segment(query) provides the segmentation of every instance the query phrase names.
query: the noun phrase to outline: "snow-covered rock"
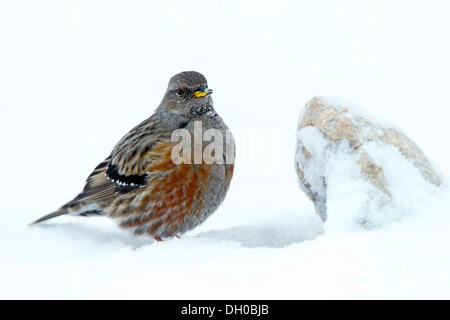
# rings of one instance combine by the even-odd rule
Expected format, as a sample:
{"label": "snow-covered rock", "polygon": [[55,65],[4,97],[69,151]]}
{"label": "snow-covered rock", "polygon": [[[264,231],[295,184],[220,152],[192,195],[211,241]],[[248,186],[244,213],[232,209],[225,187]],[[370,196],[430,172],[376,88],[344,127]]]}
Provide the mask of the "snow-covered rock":
{"label": "snow-covered rock", "polygon": [[313,202],[317,213],[322,219],[347,224],[355,221],[367,227],[376,226],[400,218],[409,213],[417,201],[426,201],[429,194],[442,184],[442,176],[416,144],[403,133],[390,125],[369,115],[358,106],[339,98],[318,96],[310,100],[301,112],[297,128],[296,167],[299,183],[302,189]]}

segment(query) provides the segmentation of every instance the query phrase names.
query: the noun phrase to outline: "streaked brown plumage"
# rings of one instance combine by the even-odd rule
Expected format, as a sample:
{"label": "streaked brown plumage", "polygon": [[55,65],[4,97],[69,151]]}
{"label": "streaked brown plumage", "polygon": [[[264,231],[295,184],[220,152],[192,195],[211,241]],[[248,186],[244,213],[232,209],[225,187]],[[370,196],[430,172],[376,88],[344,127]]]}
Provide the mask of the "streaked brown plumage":
{"label": "streaked brown plumage", "polygon": [[180,234],[193,228],[202,222],[213,213],[224,199],[233,175],[234,164],[228,159],[227,163],[174,164],[171,157],[173,147],[178,143],[171,140],[172,132],[177,129],[183,128],[193,133],[193,121],[201,121],[204,129],[212,128],[217,129],[225,136],[228,128],[212,106],[212,101],[206,80],[201,74],[192,71],[179,73],[171,79],[163,100],[153,115],[134,128],[119,141],[108,158],[98,165],[87,179],[85,187],[79,195],[56,211],[36,221],[38,223],[63,214],[71,214],[85,216],[95,214],[106,215],[118,220],[121,227],[131,229],[137,234],[148,234],[158,240]]}

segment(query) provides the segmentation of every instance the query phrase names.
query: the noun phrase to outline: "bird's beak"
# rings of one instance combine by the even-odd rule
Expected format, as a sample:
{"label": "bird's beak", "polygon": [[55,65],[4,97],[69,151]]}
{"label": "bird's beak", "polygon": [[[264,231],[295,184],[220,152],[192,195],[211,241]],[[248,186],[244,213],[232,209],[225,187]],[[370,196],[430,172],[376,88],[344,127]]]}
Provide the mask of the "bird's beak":
{"label": "bird's beak", "polygon": [[209,89],[205,87],[201,87],[196,91],[194,92],[194,96],[197,98],[199,98],[207,96],[207,95],[212,94],[213,90]]}

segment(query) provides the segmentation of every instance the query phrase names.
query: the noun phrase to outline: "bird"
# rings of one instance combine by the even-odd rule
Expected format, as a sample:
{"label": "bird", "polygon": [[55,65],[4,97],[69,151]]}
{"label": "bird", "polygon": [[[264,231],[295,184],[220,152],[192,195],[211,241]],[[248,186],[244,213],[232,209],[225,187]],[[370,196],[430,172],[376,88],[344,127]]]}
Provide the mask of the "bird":
{"label": "bird", "polygon": [[[32,225],[63,215],[86,216],[102,215],[116,220],[121,228],[128,229],[137,235],[149,235],[159,242],[166,238],[177,237],[201,224],[221,205],[228,191],[234,170],[234,139],[228,127],[213,107],[212,90],[208,88],[207,80],[201,73],[194,71],[185,71],[172,76],[161,102],[152,115],[128,132],[115,146],[109,156],[96,167],[88,177],[81,193],[55,211],[33,222]],[[223,148],[218,148],[211,153],[215,159],[224,159],[224,161],[208,162],[203,159],[199,161],[173,161],[173,155],[178,142],[173,139],[173,134],[177,129],[194,135],[196,123],[200,123],[202,130],[214,129],[227,138],[223,142],[229,144]],[[201,140],[200,146],[204,152],[206,142]],[[190,148],[195,148],[191,142]]]}

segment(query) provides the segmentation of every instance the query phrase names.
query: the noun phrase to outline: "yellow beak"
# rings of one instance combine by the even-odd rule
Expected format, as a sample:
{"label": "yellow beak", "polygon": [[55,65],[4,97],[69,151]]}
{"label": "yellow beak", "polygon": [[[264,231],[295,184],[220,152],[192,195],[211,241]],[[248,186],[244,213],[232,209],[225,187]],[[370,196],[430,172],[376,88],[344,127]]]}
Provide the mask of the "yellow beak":
{"label": "yellow beak", "polygon": [[212,93],[213,91],[211,89],[205,88],[204,90],[200,91],[195,91],[194,94],[195,97],[198,98],[204,97]]}

